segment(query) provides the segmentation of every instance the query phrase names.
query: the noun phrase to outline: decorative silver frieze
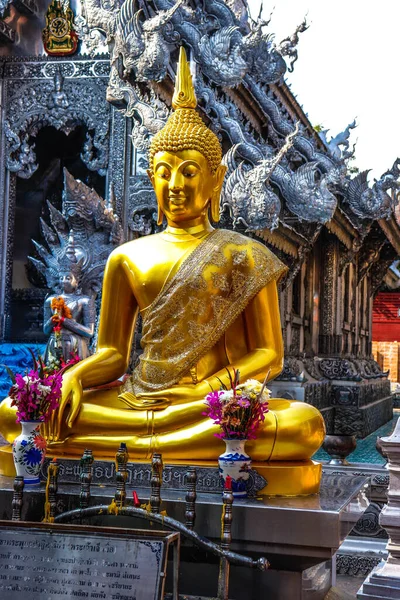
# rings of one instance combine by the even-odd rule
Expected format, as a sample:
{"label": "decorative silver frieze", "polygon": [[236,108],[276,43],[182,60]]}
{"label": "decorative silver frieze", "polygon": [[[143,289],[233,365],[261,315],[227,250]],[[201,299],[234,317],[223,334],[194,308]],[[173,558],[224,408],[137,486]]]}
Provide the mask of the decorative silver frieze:
{"label": "decorative silver frieze", "polygon": [[[25,66],[11,63],[10,67],[17,71],[17,76],[7,82],[7,117],[4,123],[6,142],[6,161],[8,169],[26,180],[38,169],[35,152],[34,138],[40,129],[46,126],[52,126],[67,134],[80,124],[85,125],[87,129],[86,139],[81,157],[89,169],[105,174],[108,161],[110,107],[105,100],[106,81],[99,76],[84,80],[77,79],[72,81],[68,78],[71,63],[64,65],[49,62],[46,66],[47,73],[52,75],[52,79],[30,79],[25,72],[24,82],[20,80],[18,71]],[[37,69],[41,73],[44,65],[31,65],[27,64],[27,71]]]}
{"label": "decorative silver frieze", "polygon": [[91,53],[95,52],[106,40],[109,44],[112,66],[116,68],[121,79],[127,81],[160,81],[165,77],[170,60],[171,44],[182,43],[190,47],[193,59],[201,65],[203,73],[217,85],[234,86],[241,82],[246,73],[250,73],[259,80],[268,83],[278,82],[287,69],[283,56],[288,56],[291,71],[297,58],[298,34],[307,29],[304,21],[292,35],[286,38],[277,47],[270,32],[264,31],[268,23],[259,19],[250,25],[239,22],[234,12],[222,0],[210,0],[206,3],[195,2],[196,9],[191,8],[182,0],[154,0],[155,13],[148,3],[139,2],[143,9],[138,10],[138,3],[133,0],[126,0],[122,4],[115,0],[107,5],[101,0],[82,0],[83,14],[77,20],[77,31]]}

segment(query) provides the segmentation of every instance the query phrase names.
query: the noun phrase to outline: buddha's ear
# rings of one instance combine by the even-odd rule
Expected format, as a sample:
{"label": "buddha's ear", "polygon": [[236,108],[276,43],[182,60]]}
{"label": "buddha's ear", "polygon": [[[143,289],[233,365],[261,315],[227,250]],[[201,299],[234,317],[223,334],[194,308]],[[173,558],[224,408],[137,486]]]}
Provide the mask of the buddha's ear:
{"label": "buddha's ear", "polygon": [[158,202],[158,208],[157,221],[157,225],[160,226],[163,224],[164,215]]}
{"label": "buddha's ear", "polygon": [[152,169],[147,169],[147,173],[150,180],[154,188],[154,174]]}
{"label": "buddha's ear", "polygon": [[220,196],[224,178],[227,168],[225,165],[220,165],[217,169],[214,176],[214,185],[213,192],[211,200],[211,218],[213,222],[217,223],[220,219]]}

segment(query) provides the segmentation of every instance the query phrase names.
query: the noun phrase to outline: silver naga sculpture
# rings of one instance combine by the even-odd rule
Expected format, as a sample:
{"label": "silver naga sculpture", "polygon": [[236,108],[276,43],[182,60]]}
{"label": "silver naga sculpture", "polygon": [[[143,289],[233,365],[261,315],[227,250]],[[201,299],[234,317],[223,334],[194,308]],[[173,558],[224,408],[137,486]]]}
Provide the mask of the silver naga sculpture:
{"label": "silver naga sculpture", "polygon": [[330,155],[335,159],[338,160],[342,159],[347,160],[354,156],[355,148],[354,144],[352,151],[349,151],[349,146],[350,144],[349,139],[352,128],[353,129],[357,127],[355,118],[344,130],[328,141],[327,139],[328,129],[319,132],[319,136],[326,146]]}
{"label": "silver naga sculpture", "polygon": [[90,345],[94,334],[96,318],[95,301],[101,287],[105,264],[110,252],[124,241],[123,231],[118,218],[114,213],[112,203],[113,198],[107,203],[92,189],[74,177],[64,168],[64,185],[61,213],[48,201],[51,227],[41,218],[41,228],[49,250],[33,240],[34,245],[41,260],[33,257],[28,257],[40,273],[44,275],[48,286],[53,292],[47,297],[44,307],[44,332],[50,336],[47,345],[45,359],[47,363],[59,364],[61,360],[67,361],[74,357],[85,358],[90,352]]}
{"label": "silver naga sculpture", "polygon": [[[132,142],[139,151],[145,152],[152,137],[166,122],[168,110],[151,83],[163,80],[167,74],[173,78],[171,54],[179,45],[185,45],[190,51],[200,109],[207,114],[216,133],[226,136],[234,149],[225,159],[232,170],[230,183],[236,190],[230,199],[222,198],[223,205],[228,203],[235,222],[246,223],[251,230],[277,226],[281,204],[276,192],[265,184],[266,157],[275,167],[269,175],[269,183],[279,190],[290,212],[301,220],[322,225],[332,218],[337,204],[335,192],[340,192],[356,216],[387,215],[386,196],[388,177],[369,188],[366,178],[357,177],[351,182],[345,165],[354,152],[349,150],[349,134],[355,123],[351,124],[342,132],[327,142],[325,131],[321,134],[325,150],[303,125],[293,140],[293,146],[280,161],[273,161],[276,151],[294,131],[294,121],[281,104],[270,85],[280,82],[287,70],[292,71],[298,57],[297,50],[299,35],[308,28],[304,20],[292,34],[277,44],[266,20],[249,19],[246,0],[239,2],[225,0],[190,0],[164,0],[81,0],[82,16],[79,20],[79,34],[93,53],[106,41],[111,56],[111,67],[106,99],[124,111],[127,117],[133,117]],[[240,85],[244,86],[265,115],[276,139],[274,148],[261,136],[252,132],[251,125],[225,91]],[[248,178],[262,191],[262,202],[253,194],[248,202],[243,201],[244,180]],[[148,82],[147,91],[137,82]],[[236,168],[237,182],[232,175]],[[240,167],[234,161],[239,157]]]}
{"label": "silver naga sculpture", "polygon": [[[385,172],[378,181],[375,179],[372,187],[369,187],[368,180],[368,176],[369,170],[361,172],[348,183],[346,193],[346,200],[355,214],[362,219],[385,219],[389,218],[396,208],[397,200],[397,194],[400,189],[400,159],[398,158],[394,163],[391,169]],[[387,193],[392,189],[392,194]]]}
{"label": "silver naga sculpture", "polygon": [[299,124],[297,123],[294,132],[288,136],[284,144],[275,157],[262,159],[252,168],[246,167],[242,161],[238,166],[235,160],[236,151],[240,148],[240,144],[233,146],[224,157],[223,162],[228,169],[222,193],[222,208],[228,208],[233,219],[234,226],[242,222],[249,231],[267,228],[272,230],[278,227],[281,204],[278,196],[268,184],[270,177],[284,156],[293,145],[293,139],[299,131]]}

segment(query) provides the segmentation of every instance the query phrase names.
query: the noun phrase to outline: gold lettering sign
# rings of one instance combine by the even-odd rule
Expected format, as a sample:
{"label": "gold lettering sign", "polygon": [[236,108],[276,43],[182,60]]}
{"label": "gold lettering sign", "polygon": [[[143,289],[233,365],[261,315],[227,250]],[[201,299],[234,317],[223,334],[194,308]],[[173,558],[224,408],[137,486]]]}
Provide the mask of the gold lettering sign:
{"label": "gold lettering sign", "polygon": [[76,52],[78,44],[78,37],[73,26],[73,20],[74,16],[69,4],[68,0],[62,2],[62,0],[53,0],[46,13],[46,26],[43,32],[43,38],[44,48],[47,54],[51,55],[62,56],[74,54]]}

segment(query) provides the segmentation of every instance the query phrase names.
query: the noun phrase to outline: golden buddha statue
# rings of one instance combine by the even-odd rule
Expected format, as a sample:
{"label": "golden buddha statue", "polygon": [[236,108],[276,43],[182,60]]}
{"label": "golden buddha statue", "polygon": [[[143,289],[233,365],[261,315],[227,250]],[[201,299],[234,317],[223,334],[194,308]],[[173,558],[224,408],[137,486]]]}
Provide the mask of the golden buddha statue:
{"label": "golden buddha statue", "polygon": [[[151,143],[149,175],[157,196],[160,225],[165,216],[168,225],[165,231],[123,244],[110,254],[104,277],[97,352],[74,366],[64,374],[62,401],[46,431],[50,453],[70,457],[81,455],[86,447],[92,449],[97,458],[113,457],[120,442],[127,443],[131,460],[149,459],[154,451],[161,451],[166,462],[199,464],[216,459],[223,450],[223,442],[213,435],[219,429],[204,414],[204,398],[211,389],[219,389],[221,380],[228,384],[227,368],[239,369],[242,382],[250,378],[263,380],[269,370],[271,379],[279,375],[283,362],[283,348],[277,290],[277,284],[287,268],[264,245],[236,232],[212,228],[209,220],[218,221],[220,195],[226,168],[221,165],[222,153],[218,138],[205,125],[195,109],[196,99],[185,51],[181,50],[172,105],[175,111]],[[318,410],[303,402],[273,399],[257,439],[246,446],[257,468],[269,481],[268,493],[291,494],[313,493],[318,490],[321,466],[309,460],[323,441],[325,431],[322,417]],[[143,318],[142,341],[143,353],[126,389],[114,384],[127,370],[135,324],[139,310]],[[6,399],[0,406],[0,432],[11,442],[18,433],[14,412]]]}

